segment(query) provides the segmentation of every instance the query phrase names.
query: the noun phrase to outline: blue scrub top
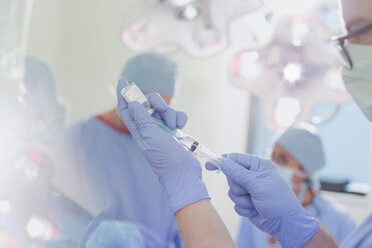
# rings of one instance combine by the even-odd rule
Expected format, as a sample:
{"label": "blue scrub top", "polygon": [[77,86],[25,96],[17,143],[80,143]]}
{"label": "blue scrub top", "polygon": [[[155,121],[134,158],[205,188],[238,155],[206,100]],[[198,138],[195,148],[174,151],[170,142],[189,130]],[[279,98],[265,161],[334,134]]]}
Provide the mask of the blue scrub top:
{"label": "blue scrub top", "polygon": [[[355,229],[355,223],[346,211],[341,208],[342,207],[337,206],[325,198],[320,194],[318,194],[309,205],[306,209],[310,214],[317,218],[324,227],[331,232],[340,243]],[[282,246],[270,236],[262,231],[252,224],[248,218],[243,218],[238,236],[236,242],[238,247],[241,248],[255,247],[260,248],[278,248]]]}
{"label": "blue scrub top", "polygon": [[346,239],[340,246],[340,248],[371,248],[372,246],[372,213],[363,224],[357,229],[349,235]]}
{"label": "blue scrub top", "polygon": [[129,134],[117,131],[107,125],[98,119],[94,117],[73,125],[69,130],[68,135],[68,144],[71,154],[71,158],[69,158],[78,169],[78,176],[83,194],[84,200],[101,208],[101,213],[98,220],[116,220],[132,222],[151,230],[166,244],[175,243],[177,247],[181,246],[179,236],[174,217],[170,208],[167,196],[161,184],[142,154]]}

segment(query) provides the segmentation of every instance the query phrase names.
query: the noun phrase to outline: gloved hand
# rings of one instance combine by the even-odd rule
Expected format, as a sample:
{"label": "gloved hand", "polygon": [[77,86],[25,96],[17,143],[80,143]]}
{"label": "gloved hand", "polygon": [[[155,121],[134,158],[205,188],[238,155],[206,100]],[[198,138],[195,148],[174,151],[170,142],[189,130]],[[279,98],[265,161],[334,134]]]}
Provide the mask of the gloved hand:
{"label": "gloved hand", "polygon": [[[281,242],[282,247],[289,247],[293,248],[302,246],[315,234],[319,227],[318,221],[305,211],[288,185],[280,176],[277,172],[274,164],[269,160],[263,159],[247,154],[230,154],[227,159],[222,162],[222,171],[227,177],[230,188],[229,195],[235,204],[235,210],[239,215],[248,217],[250,221],[263,231],[271,235],[276,239]],[[213,165],[207,163],[207,169],[216,169]]]}
{"label": "gloved hand", "polygon": [[166,105],[163,99],[157,94],[152,93],[146,96],[151,105],[155,111],[152,117],[143,106],[137,102],[133,102],[128,104],[120,94],[121,89],[129,84],[125,79],[120,79],[118,83],[117,90],[118,109],[120,117],[124,122],[131,133],[134,140],[138,143],[141,150],[167,192],[171,207],[175,212],[189,204],[205,199],[210,199],[207,190],[202,180],[201,167],[199,162],[190,151],[186,151],[173,136],[162,129],[156,122],[161,121],[165,123],[170,129],[183,128],[187,121],[187,117],[185,113],[176,111]]}

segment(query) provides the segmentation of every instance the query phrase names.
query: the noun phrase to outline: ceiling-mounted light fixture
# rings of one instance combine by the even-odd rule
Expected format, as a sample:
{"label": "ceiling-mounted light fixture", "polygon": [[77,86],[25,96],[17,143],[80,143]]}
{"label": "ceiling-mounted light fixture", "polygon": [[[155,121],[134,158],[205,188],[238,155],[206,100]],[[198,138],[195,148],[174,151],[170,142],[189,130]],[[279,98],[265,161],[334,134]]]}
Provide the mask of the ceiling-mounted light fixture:
{"label": "ceiling-mounted light fixture", "polygon": [[125,45],[134,52],[143,52],[151,50],[158,49],[163,46],[175,45],[189,55],[196,58],[201,58],[210,56],[222,51],[229,45],[228,28],[230,20],[234,18],[253,11],[259,8],[262,4],[261,0],[249,0],[245,1],[237,0],[232,0],[228,1],[224,0],[197,0],[191,1],[183,0],[170,0],[166,1],[150,0],[148,12],[144,17],[136,21],[127,27],[122,34],[122,39]]}

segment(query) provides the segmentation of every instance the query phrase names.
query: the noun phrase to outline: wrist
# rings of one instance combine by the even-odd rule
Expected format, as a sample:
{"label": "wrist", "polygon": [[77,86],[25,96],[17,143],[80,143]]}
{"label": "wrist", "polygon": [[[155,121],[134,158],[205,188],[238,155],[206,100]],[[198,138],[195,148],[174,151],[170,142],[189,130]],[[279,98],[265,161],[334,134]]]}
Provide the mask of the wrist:
{"label": "wrist", "polygon": [[304,210],[300,212],[286,217],[282,220],[278,237],[274,237],[279,240],[283,248],[292,247],[298,248],[303,246],[307,242],[309,241],[314,234],[318,231],[319,227],[319,221]]}
{"label": "wrist", "polygon": [[164,187],[168,196],[173,213],[175,213],[179,210],[190,204],[197,202],[201,200],[210,199],[206,186],[202,180],[201,172],[201,168],[199,162],[195,159],[193,159],[184,164],[182,164],[171,169],[167,175],[160,180]]}
{"label": "wrist", "polygon": [[202,181],[198,181],[194,180],[196,181],[189,181],[189,186],[187,185],[182,186],[177,190],[175,190],[172,194],[168,194],[169,200],[170,200],[170,204],[174,214],[178,211],[191,204],[204,200],[210,199],[207,189],[205,185]]}

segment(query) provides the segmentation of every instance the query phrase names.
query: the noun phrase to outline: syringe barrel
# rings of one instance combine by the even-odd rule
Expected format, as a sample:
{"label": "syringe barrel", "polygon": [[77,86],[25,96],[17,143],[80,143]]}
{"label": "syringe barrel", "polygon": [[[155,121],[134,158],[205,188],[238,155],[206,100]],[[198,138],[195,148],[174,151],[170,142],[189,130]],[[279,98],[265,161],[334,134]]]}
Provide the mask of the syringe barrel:
{"label": "syringe barrel", "polygon": [[177,140],[184,146],[184,148],[192,152],[198,157],[206,161],[208,161],[214,165],[219,169],[221,169],[221,165],[222,161],[224,158],[220,155],[217,154],[211,150],[206,146],[202,144],[181,130],[177,129],[172,131],[172,133]]}
{"label": "syringe barrel", "polygon": [[[221,165],[223,157],[217,154],[210,150],[210,149],[179,129],[171,130],[167,126],[160,122],[159,121],[158,125],[166,131],[172,134],[185,149],[190,151],[194,153],[198,157],[206,161],[209,161],[219,169],[221,169]],[[136,101],[143,105],[148,111],[151,115],[154,111],[153,109],[145,96],[135,83],[132,82],[124,88],[120,92],[123,97],[128,103]]]}
{"label": "syringe barrel", "polygon": [[217,167],[220,170],[222,166],[222,162],[224,158],[221,155],[217,154],[211,150],[206,146],[202,144],[199,144],[199,145],[195,151],[194,152],[196,156],[201,158],[211,163]]}

